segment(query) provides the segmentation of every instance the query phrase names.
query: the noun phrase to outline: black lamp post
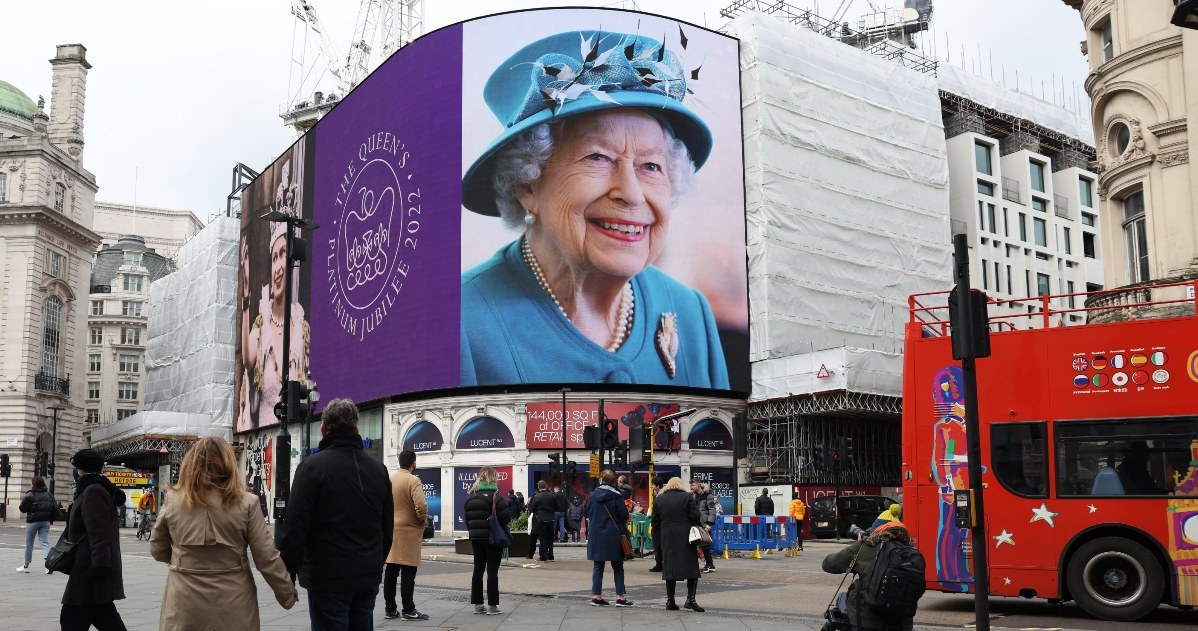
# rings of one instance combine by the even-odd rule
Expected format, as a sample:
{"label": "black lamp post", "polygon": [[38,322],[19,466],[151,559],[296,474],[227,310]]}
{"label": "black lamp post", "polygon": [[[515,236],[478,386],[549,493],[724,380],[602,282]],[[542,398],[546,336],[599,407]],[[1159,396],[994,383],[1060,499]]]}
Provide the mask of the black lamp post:
{"label": "black lamp post", "polygon": [[571,388],[563,387],[560,391],[562,395],[562,419],[561,423],[562,439],[562,448],[561,461],[563,482],[563,486],[567,486],[569,482],[566,478],[568,457],[567,459],[567,404],[566,399],[567,393],[571,392]]}
{"label": "black lamp post", "polygon": [[49,491],[51,496],[54,497],[56,470],[56,450],[57,430],[59,417],[59,413],[66,408],[56,405],[48,408],[53,414],[53,422],[51,442],[50,453],[47,469],[49,474]]}
{"label": "black lamp post", "polygon": [[289,372],[290,366],[290,347],[293,271],[297,264],[307,259],[308,248],[305,240],[295,235],[296,230],[315,229],[320,226],[310,220],[277,210],[273,210],[261,216],[262,221],[286,223],[286,256],[281,374],[282,389],[280,393],[280,401],[275,408],[275,412],[280,421],[280,429],[276,439],[275,477],[277,486],[274,511],[276,531],[284,518],[290,487],[291,437],[288,428],[289,421],[307,420],[307,405],[299,403],[307,398],[314,386],[311,382],[303,383],[291,380]]}
{"label": "black lamp post", "polygon": [[1198,29],[1198,0],[1175,0],[1175,10],[1171,19],[1171,23],[1179,27],[1191,29]]}

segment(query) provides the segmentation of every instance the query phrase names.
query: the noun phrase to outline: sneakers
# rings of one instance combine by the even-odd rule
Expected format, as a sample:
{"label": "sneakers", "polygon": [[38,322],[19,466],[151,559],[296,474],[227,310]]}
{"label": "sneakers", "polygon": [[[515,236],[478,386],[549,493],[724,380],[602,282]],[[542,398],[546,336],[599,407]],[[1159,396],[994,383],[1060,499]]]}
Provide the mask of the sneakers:
{"label": "sneakers", "polygon": [[615,606],[620,607],[630,607],[634,605],[632,601],[626,598],[620,598],[615,601]]}
{"label": "sneakers", "polygon": [[716,568],[713,566],[709,566],[704,568],[701,570],[703,573],[712,573],[716,571]]}
{"label": "sneakers", "polygon": [[591,606],[608,606],[610,603],[602,598],[592,598],[590,602]]}
{"label": "sneakers", "polygon": [[401,616],[403,620],[422,621],[429,620],[429,616],[416,610],[413,610],[409,612],[403,612]]}
{"label": "sneakers", "polygon": [[488,605],[486,609],[486,615],[499,615],[503,613],[497,605]]}
{"label": "sneakers", "polygon": [[384,614],[384,619],[394,619],[400,617],[400,612],[397,610],[386,610]]}
{"label": "sneakers", "polygon": [[487,614],[487,607],[482,604],[475,604],[473,613],[477,615]]}
{"label": "sneakers", "polygon": [[23,566],[18,566],[15,571],[17,572],[24,573],[29,573],[30,571],[27,566],[21,565]]}

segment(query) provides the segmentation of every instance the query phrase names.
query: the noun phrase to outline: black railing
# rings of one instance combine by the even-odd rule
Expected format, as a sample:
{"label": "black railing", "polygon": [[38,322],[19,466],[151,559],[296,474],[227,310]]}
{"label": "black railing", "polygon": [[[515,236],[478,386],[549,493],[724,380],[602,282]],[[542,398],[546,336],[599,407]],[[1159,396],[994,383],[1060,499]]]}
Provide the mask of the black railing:
{"label": "black railing", "polygon": [[69,395],[69,376],[60,378],[55,376],[49,375],[43,372],[39,372],[35,377],[35,389],[65,395]]}
{"label": "black railing", "polygon": [[90,285],[90,293],[94,294],[99,293],[111,293],[112,291],[111,285]]}

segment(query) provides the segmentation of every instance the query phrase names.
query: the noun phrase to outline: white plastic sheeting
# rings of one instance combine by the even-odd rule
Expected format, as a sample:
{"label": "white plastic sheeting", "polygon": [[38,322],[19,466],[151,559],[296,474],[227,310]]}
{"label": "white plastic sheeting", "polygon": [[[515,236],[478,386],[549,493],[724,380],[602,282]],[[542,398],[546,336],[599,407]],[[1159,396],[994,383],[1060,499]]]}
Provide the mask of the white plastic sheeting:
{"label": "white plastic sheeting", "polygon": [[93,445],[100,445],[140,435],[177,435],[182,436],[231,435],[233,378],[239,229],[237,219],[221,217],[213,221],[180,248],[177,271],[151,284],[147,312],[146,397],[143,411],[107,427],[96,429],[92,435]]}
{"label": "white plastic sheeting", "polygon": [[1009,89],[991,81],[948,64],[942,64],[937,68],[939,89],[966,98],[978,104],[1031,122],[1094,146],[1094,135],[1091,121],[1057,105],[1035,97],[1029,93]]}
{"label": "white plastic sheeting", "polygon": [[[832,389],[829,379],[815,377],[815,370],[828,359],[818,352],[839,348],[842,388],[900,396],[902,338],[909,294],[943,288],[952,282],[947,157],[937,80],[769,16],[750,13],[729,23],[729,32],[740,38],[749,244],[753,401]],[[870,352],[886,354],[876,361],[868,359]],[[850,376],[860,366],[860,379]]]}

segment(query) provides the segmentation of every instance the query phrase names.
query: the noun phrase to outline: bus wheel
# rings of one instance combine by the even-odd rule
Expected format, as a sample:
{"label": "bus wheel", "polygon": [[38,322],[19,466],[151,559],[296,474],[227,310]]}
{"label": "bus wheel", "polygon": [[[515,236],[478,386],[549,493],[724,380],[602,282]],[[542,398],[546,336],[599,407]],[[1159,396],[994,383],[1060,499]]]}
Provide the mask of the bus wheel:
{"label": "bus wheel", "polygon": [[1072,597],[1087,614],[1100,619],[1120,621],[1133,621],[1147,615],[1160,604],[1164,588],[1163,572],[1157,559],[1141,545],[1122,538],[1104,537],[1086,543],[1073,554],[1068,563],[1066,579]]}

